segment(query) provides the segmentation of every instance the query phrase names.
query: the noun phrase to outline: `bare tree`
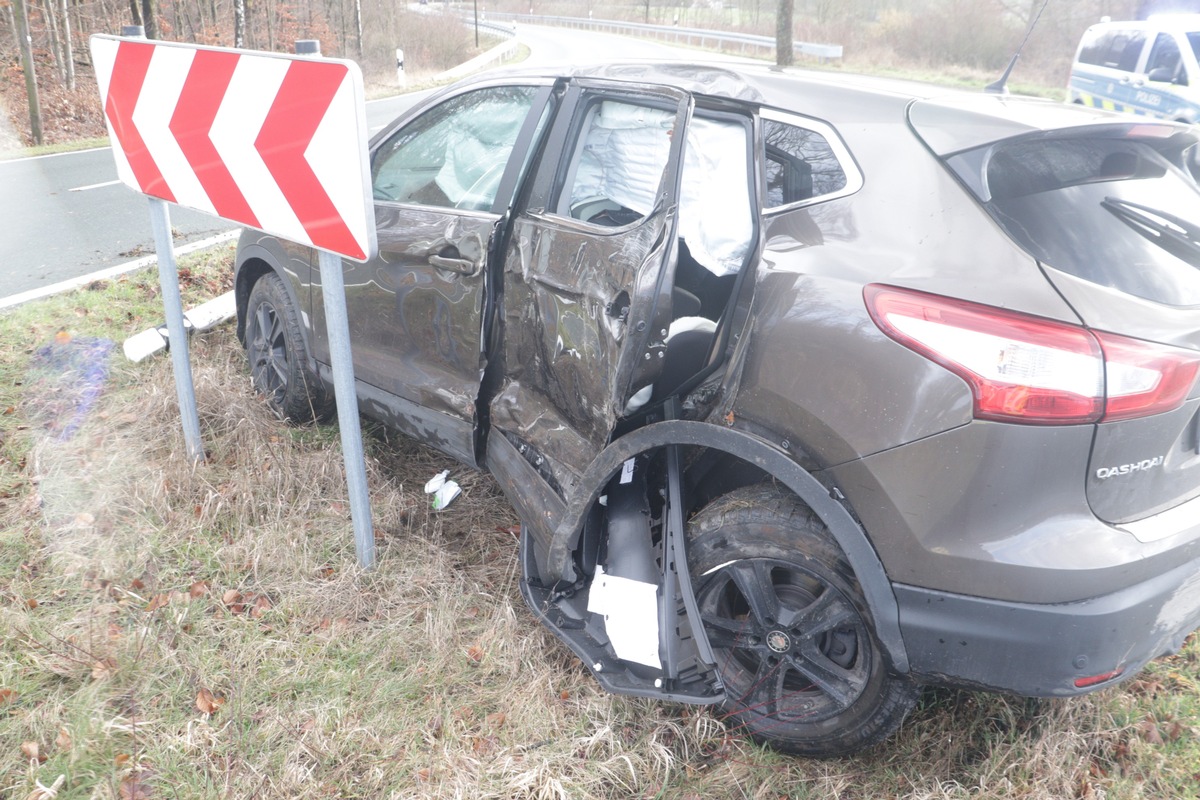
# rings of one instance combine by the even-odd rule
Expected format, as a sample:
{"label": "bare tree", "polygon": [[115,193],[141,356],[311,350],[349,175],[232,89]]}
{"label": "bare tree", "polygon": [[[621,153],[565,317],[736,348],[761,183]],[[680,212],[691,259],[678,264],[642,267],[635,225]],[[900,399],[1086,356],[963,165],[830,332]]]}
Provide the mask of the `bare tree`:
{"label": "bare tree", "polygon": [[233,40],[233,47],[242,49],[245,45],[246,7],[245,0],[233,0],[234,19]]}
{"label": "bare tree", "polygon": [[794,62],[793,31],[794,9],[794,0],[779,0],[779,5],[776,22],[776,63],[780,66],[791,66]]}
{"label": "bare tree", "polygon": [[62,58],[65,69],[65,74],[67,89],[73,91],[76,87],[75,70],[73,48],[71,37],[71,25],[68,4],[68,0],[59,0],[59,11],[61,15],[62,33]]}
{"label": "bare tree", "polygon": [[43,137],[40,104],[36,79],[26,5],[24,0],[14,0],[15,28],[26,87],[32,136],[35,144],[39,145],[43,144]]}
{"label": "bare tree", "polygon": [[142,24],[144,28],[146,38],[154,40],[159,38],[159,32],[157,19],[158,13],[158,0],[142,0]]}

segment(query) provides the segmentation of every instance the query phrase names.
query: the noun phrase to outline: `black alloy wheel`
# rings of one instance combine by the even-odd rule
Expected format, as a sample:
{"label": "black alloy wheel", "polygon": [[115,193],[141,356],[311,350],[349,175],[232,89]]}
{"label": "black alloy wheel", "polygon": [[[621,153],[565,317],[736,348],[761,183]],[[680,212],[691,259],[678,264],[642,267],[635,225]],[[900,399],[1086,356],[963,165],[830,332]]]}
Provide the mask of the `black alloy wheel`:
{"label": "black alloy wheel", "polygon": [[702,509],[690,523],[689,559],[699,608],[727,692],[724,707],[731,727],[775,748],[802,755],[822,757],[850,754],[879,742],[895,731],[917,699],[917,686],[908,677],[890,674],[872,627],[865,599],[842,553],[820,521],[794,497],[772,487],[757,486],[736,490]]}

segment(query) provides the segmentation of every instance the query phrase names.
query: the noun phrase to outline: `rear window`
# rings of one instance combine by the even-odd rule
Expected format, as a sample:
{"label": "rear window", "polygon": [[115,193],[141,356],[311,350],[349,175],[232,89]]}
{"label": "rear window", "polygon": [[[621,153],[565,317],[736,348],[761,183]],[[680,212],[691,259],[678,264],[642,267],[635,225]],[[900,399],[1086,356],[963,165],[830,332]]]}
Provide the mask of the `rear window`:
{"label": "rear window", "polygon": [[[1200,306],[1200,193],[1194,183],[1147,145],[1126,139],[1070,139],[1017,142],[997,145],[985,159],[986,209],[1013,239],[1042,263],[1092,282],[1158,303],[1173,306]],[[951,164],[961,166],[973,159],[956,157]]]}
{"label": "rear window", "polygon": [[1085,33],[1078,58],[1083,63],[1131,72],[1136,69],[1138,59],[1146,40],[1146,35],[1142,30],[1090,30]]}

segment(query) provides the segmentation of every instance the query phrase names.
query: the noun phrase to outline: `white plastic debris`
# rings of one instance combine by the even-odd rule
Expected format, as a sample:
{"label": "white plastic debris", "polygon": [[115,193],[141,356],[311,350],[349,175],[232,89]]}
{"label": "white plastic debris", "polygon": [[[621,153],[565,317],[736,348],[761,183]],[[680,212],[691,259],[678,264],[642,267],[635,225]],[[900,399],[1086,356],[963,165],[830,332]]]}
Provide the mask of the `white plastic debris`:
{"label": "white plastic debris", "polygon": [[433,499],[432,506],[435,511],[439,511],[443,510],[461,494],[460,486],[453,480],[447,480],[433,495]]}
{"label": "white plastic debris", "polygon": [[425,494],[432,494],[438,492],[445,484],[449,475],[449,470],[445,470],[430,479],[425,485],[424,490]]}

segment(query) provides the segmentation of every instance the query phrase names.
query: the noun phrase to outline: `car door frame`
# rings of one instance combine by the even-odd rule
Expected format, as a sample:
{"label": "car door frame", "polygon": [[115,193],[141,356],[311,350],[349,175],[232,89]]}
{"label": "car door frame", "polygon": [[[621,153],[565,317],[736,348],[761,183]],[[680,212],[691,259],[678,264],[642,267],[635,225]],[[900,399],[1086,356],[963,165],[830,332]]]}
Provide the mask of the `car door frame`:
{"label": "car door frame", "polygon": [[[602,304],[604,314],[624,316],[612,380],[606,385],[618,395],[601,399],[608,409],[632,393],[634,386],[650,382],[661,366],[671,306],[671,289],[678,248],[676,240],[682,159],[686,130],[696,105],[692,92],[664,85],[576,77],[571,82],[547,139],[540,169],[531,176],[515,207],[505,247],[503,273],[504,317],[513,319],[512,275],[529,282],[533,244],[521,238],[529,231],[564,237],[614,237],[640,226],[662,224],[662,232],[643,255],[633,283],[629,288],[625,312],[611,303]],[[553,212],[550,204],[569,188],[564,184],[593,96],[655,104],[670,103],[676,114],[669,153],[653,210],[635,224],[609,230]],[[503,374],[494,375],[495,393],[491,399],[486,464],[540,545],[538,555],[544,555],[561,514],[576,492],[591,493],[593,487],[580,485],[571,476],[582,475],[611,438],[619,419],[607,424],[609,439],[592,448],[572,447],[569,464],[561,464],[562,453],[550,454],[552,436],[562,433],[562,423],[551,404],[538,403],[531,392],[520,396],[505,391],[514,334],[512,321],[505,323],[503,354],[492,361]],[[541,279],[546,292],[569,291],[575,288]]]}
{"label": "car door frame", "polygon": [[[459,392],[426,379],[427,386],[406,386],[406,378],[423,365],[396,363],[384,372],[395,372],[386,385],[368,368],[374,355],[360,347],[353,351],[359,407],[414,439],[438,449],[473,467],[479,464],[479,396],[485,368],[496,286],[493,241],[497,227],[502,225],[518,183],[520,169],[527,163],[538,123],[552,101],[555,79],[533,76],[520,79],[497,79],[480,81],[437,96],[406,114],[371,141],[370,156],[373,163],[383,145],[403,130],[447,102],[476,91],[509,86],[526,86],[535,89],[528,111],[506,163],[492,206],[484,211],[376,200],[375,209],[377,220],[381,214],[398,215],[403,221],[432,228],[461,220],[479,240],[478,268],[458,270],[448,262],[396,265],[397,276],[387,282],[397,285],[403,280],[425,285],[435,281],[452,290],[457,286],[473,309],[471,331],[452,330],[462,325],[462,318],[447,322],[448,332],[474,347],[479,359],[477,370],[468,375],[466,364],[458,377]],[[365,264],[343,261],[349,303],[356,285],[379,285],[378,271],[386,266],[386,248],[382,247],[377,258]],[[315,328],[323,331],[325,324],[319,277],[314,274],[311,306]],[[318,335],[314,354],[323,378],[329,379],[327,339]],[[378,316],[373,314],[351,315],[352,345],[356,325],[374,324]],[[398,290],[393,298],[400,303]]]}

